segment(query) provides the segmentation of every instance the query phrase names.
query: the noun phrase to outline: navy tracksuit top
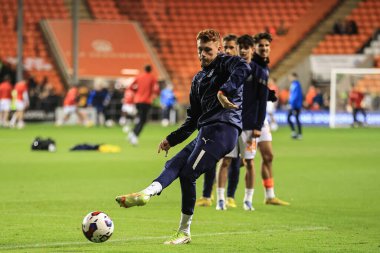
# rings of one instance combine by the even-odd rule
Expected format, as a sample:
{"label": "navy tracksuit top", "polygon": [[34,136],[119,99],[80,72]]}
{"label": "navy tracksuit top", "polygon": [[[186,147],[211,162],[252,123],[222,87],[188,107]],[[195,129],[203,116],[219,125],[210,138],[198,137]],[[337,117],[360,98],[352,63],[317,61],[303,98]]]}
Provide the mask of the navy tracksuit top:
{"label": "navy tracksuit top", "polygon": [[243,109],[242,114],[243,126],[243,130],[261,130],[266,116],[266,109],[269,91],[268,86],[269,72],[268,63],[261,57],[255,53],[252,60],[250,64],[251,72],[249,76],[246,80],[244,84],[243,99]]}
{"label": "navy tracksuit top", "polygon": [[[241,109],[243,88],[243,84],[245,80],[249,75],[251,71],[249,64],[239,57],[235,56],[230,56],[223,54],[219,54],[211,64],[205,67],[193,77],[190,94],[190,105],[187,111],[187,118],[181,127],[167,136],[167,140],[172,147],[182,142],[190,136],[197,128],[199,129],[203,126],[218,122],[226,123],[234,126],[241,131],[242,127]],[[217,98],[218,91],[223,91],[230,101],[239,107],[239,109],[224,109],[221,105]]]}

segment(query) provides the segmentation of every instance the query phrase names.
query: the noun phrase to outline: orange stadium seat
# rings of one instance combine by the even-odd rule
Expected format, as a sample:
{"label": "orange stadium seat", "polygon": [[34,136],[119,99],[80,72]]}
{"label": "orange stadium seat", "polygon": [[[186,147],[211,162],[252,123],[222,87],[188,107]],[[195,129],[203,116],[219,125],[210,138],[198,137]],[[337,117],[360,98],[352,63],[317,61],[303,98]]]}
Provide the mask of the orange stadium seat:
{"label": "orange stadium seat", "polygon": [[[52,60],[47,52],[47,48],[38,24],[39,21],[44,18],[66,18],[69,16],[65,6],[64,0],[47,1],[43,0],[25,0],[24,3],[24,52],[24,57],[27,58],[44,57],[44,61],[51,64]],[[17,1],[12,1],[8,0],[0,5],[0,17],[3,17],[1,13],[7,13],[6,23],[0,26],[1,35],[0,36],[1,54],[0,56],[5,58],[12,57],[16,57],[16,46],[17,42],[16,37],[15,23],[16,19]],[[56,70],[53,69],[49,71],[42,71],[34,70],[32,73],[40,76],[44,75],[48,76],[55,75],[54,82],[53,84],[58,92],[63,90],[63,86],[62,82],[56,73]]]}
{"label": "orange stadium seat", "polygon": [[[325,35],[324,41],[334,40],[338,42],[342,47],[335,50],[329,51],[332,54],[348,54],[355,53],[363,47],[365,43],[369,40],[377,28],[380,27],[380,1],[372,0],[365,1],[359,2],[358,6],[348,15],[347,14],[346,19],[352,19],[357,23],[359,35]],[[313,53],[318,52],[322,49],[324,43],[319,43],[317,47],[313,51]]]}
{"label": "orange stadium seat", "polygon": [[[223,35],[229,33],[241,34],[246,33],[252,34],[263,31],[267,27],[277,27],[283,20],[290,32],[297,23],[297,27],[290,39],[283,40],[274,34],[275,41],[280,40],[272,53],[273,57],[272,62],[276,63],[303,37],[306,32],[318,22],[312,10],[321,3],[317,0],[295,0],[289,1],[283,0],[269,1],[261,0],[253,1],[243,0],[238,2],[226,0],[214,1],[193,0],[189,1],[167,0],[158,1],[144,0],[87,0],[88,6],[94,18],[98,19],[121,20],[131,20],[139,22],[150,39],[157,38],[159,43],[151,43],[157,45],[156,51],[173,79],[179,82],[176,87],[176,92],[181,94],[180,98],[188,99],[187,93],[192,76],[199,68],[199,62],[196,56],[195,41],[196,34],[199,30],[207,28],[215,28]],[[332,52],[337,48],[335,41],[330,45],[313,51],[321,53]],[[333,0],[327,7],[323,4],[323,13],[327,13],[339,0]],[[34,2],[43,0],[30,0]],[[302,22],[306,20],[307,26]],[[177,43],[169,43],[175,40]]]}

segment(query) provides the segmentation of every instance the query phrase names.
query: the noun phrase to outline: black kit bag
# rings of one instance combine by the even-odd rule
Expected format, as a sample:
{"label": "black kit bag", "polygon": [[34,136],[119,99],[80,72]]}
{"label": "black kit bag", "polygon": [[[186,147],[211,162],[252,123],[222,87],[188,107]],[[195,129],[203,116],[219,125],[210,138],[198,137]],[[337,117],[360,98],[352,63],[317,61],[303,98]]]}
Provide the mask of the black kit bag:
{"label": "black kit bag", "polygon": [[39,138],[41,137],[36,137],[33,142],[31,146],[31,149],[34,151],[47,151],[54,152],[56,149],[56,144],[54,140],[50,138],[45,139]]}

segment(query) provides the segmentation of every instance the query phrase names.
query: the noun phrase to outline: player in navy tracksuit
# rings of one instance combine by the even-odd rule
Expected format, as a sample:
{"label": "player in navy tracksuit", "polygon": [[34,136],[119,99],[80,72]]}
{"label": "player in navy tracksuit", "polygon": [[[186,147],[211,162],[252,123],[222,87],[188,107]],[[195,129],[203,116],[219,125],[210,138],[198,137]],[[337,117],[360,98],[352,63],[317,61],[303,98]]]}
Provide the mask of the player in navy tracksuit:
{"label": "player in navy tracksuit", "polygon": [[190,242],[190,226],[196,198],[196,179],[207,170],[213,168],[219,159],[223,157],[234,148],[240,131],[242,127],[241,114],[243,83],[249,74],[251,67],[240,58],[219,54],[220,48],[220,34],[212,29],[200,31],[197,38],[198,55],[203,69],[196,74],[192,82],[190,97],[190,105],[185,123],[177,130],[168,135],[159,145],[159,150],[167,151],[172,147],[184,141],[197,129],[199,130],[197,137],[165,164],[164,170],[159,177],[154,180],[152,184],[141,192],[120,196],[115,199],[122,207],[130,207],[138,205],[144,205],[149,201],[150,197],[158,194],[179,177],[182,191],[182,212],[180,226],[177,233],[164,244],[184,244]]}
{"label": "player in navy tracksuit", "polygon": [[[302,107],[303,99],[302,88],[300,83],[298,80],[298,76],[296,73],[292,73],[289,77],[290,81],[291,81],[289,98],[289,108],[288,115],[287,120],[288,118],[288,123],[292,131],[292,133],[291,137],[294,139],[302,139],[302,125],[300,119],[300,115]],[[295,117],[298,130],[296,133],[295,128],[291,118],[292,115],[296,116]]]}
{"label": "player in navy tracksuit", "polygon": [[[258,33],[253,38],[249,35],[242,35],[238,40],[239,55],[248,62],[249,62],[252,70],[251,74],[246,80],[244,84],[243,101],[243,131],[239,140],[241,155],[244,159],[247,170],[245,194],[243,204],[243,208],[248,211],[254,210],[252,203],[252,199],[254,191],[254,173],[255,175],[253,160],[256,153],[256,144],[260,149],[263,160],[261,172],[265,189],[265,203],[275,205],[289,205],[289,203],[276,198],[274,194],[273,182],[272,161],[271,135],[265,119],[266,113],[267,100],[273,102],[277,99],[274,92],[268,88],[269,70],[268,66],[269,60],[270,46],[272,39],[271,35],[267,33]],[[219,175],[218,186],[218,193],[217,210],[226,210],[224,198],[224,189],[226,173],[225,169],[221,166]],[[226,156],[228,157],[237,155],[236,149]],[[254,49],[253,59],[251,58]]]}
{"label": "player in navy tracksuit", "polygon": [[[260,133],[266,114],[266,107],[268,95],[268,89],[267,84],[269,73],[266,60],[255,53],[252,59],[252,55],[254,51],[254,40],[251,35],[246,34],[239,37],[237,41],[238,44],[239,54],[246,62],[249,62],[251,69],[252,69],[250,75],[246,80],[244,84],[243,101],[243,110],[242,114],[243,120],[243,132],[239,141],[239,147],[247,169],[247,173],[245,179],[246,186],[245,195],[243,203],[243,208],[246,210],[255,210],[252,206],[252,200],[254,184],[254,170],[253,161],[256,151],[256,137],[260,137]],[[226,210],[226,204],[224,194],[224,190],[227,174],[227,167],[221,166],[218,177],[217,202],[216,210]],[[238,157],[237,146],[236,148],[223,159],[225,160],[229,160],[233,157]]]}

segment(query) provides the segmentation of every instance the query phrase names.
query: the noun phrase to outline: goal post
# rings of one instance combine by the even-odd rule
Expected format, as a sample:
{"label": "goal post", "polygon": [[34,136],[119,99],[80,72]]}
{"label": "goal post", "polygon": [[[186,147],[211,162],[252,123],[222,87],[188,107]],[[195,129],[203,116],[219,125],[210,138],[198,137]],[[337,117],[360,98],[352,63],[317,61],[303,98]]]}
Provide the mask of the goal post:
{"label": "goal post", "polygon": [[380,68],[334,68],[331,70],[330,99],[330,103],[329,124],[330,128],[335,128],[342,125],[337,124],[337,112],[347,112],[345,105],[341,102],[342,98],[339,96],[338,98],[338,92],[341,94],[348,94],[351,89],[351,85],[356,85],[356,83],[360,83],[360,80],[374,79],[366,83],[370,84],[365,88],[372,88],[380,93]]}

